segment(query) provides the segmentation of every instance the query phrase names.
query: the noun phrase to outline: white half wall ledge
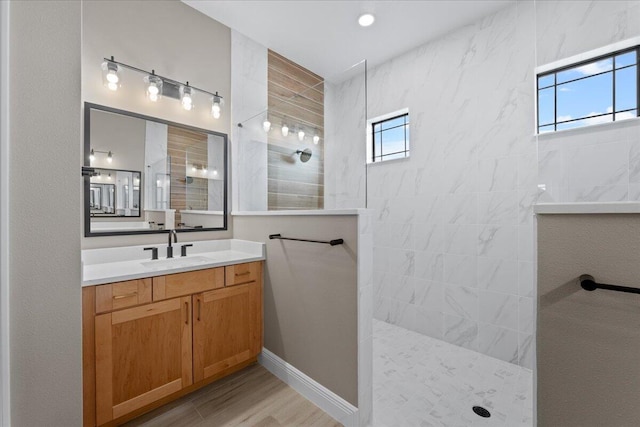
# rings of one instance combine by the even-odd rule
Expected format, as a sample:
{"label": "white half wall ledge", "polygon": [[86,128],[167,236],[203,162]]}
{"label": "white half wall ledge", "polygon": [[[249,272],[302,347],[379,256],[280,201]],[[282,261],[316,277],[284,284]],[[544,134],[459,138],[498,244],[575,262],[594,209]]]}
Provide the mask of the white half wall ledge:
{"label": "white half wall ledge", "polygon": [[358,408],[357,408],[342,398],[314,380],[267,349],[263,348],[261,353],[258,358],[258,362],[270,372],[328,414],[346,427],[358,427]]}
{"label": "white half wall ledge", "polygon": [[640,202],[586,202],[582,203],[541,203],[534,206],[534,213],[538,215],[547,214],[640,214]]}
{"label": "white half wall ledge", "polygon": [[358,215],[366,213],[373,213],[374,209],[356,208],[349,209],[338,209],[316,210],[295,210],[261,211],[241,211],[231,212],[231,216],[306,216],[326,216],[337,215],[335,216],[344,215]]}

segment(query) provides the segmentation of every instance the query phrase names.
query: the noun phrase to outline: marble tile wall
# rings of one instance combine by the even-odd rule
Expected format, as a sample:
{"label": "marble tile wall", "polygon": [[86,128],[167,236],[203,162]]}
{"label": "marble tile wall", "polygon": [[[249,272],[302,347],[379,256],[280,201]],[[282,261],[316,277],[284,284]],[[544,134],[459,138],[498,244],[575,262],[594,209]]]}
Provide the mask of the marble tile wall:
{"label": "marble tile wall", "polygon": [[534,125],[533,72],[535,61],[535,11],[532,1],[517,4],[367,71],[368,118],[409,107],[411,125],[411,158],[370,165],[366,175],[364,167],[364,118],[343,115],[363,97],[364,86],[358,77],[340,85],[333,100],[328,95],[328,110],[338,111],[337,117],[350,117],[358,122],[339,121],[337,135],[350,135],[339,140],[339,148],[326,143],[328,176],[335,180],[327,189],[335,207],[363,207],[366,193],[367,207],[373,209],[374,267],[374,312],[375,318],[511,362],[531,368],[533,320],[533,221],[532,206],[537,196],[537,170],[536,141],[532,131]]}
{"label": "marble tile wall", "polygon": [[358,425],[362,427],[372,425],[373,402],[373,279],[373,212],[367,210],[359,212],[358,219],[358,260],[357,264],[358,274]]}
{"label": "marble tile wall", "polygon": [[324,146],[325,154],[325,209],[335,209],[351,207],[365,207],[366,187],[365,151],[364,146],[366,140],[365,125],[366,120],[365,111],[365,65],[363,63],[350,70],[355,76],[340,84],[333,84],[329,81],[325,81],[325,142]]}
{"label": "marble tile wall", "polygon": [[[539,136],[539,166],[540,202],[595,202],[640,201],[640,122],[636,119],[629,121],[601,125]],[[542,65],[640,35],[640,1],[575,1],[571,2],[538,2],[536,11],[537,39],[537,65]]]}
{"label": "marble tile wall", "polygon": [[[267,109],[267,48],[232,29],[231,33],[232,101],[231,112],[233,125],[231,135],[231,158],[233,175],[231,203],[233,211],[267,211],[267,133],[262,130],[262,125]],[[238,127],[237,123],[242,123],[242,127]]]}

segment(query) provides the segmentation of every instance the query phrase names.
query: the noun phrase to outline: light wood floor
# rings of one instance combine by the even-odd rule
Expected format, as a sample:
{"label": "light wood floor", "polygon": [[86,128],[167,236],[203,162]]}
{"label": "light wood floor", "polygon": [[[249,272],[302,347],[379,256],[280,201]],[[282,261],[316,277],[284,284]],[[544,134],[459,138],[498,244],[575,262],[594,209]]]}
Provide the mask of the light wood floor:
{"label": "light wood floor", "polygon": [[167,427],[244,426],[266,427],[297,426],[311,427],[340,426],[342,425],[277,378],[260,365],[254,365],[247,368],[129,422],[123,426]]}

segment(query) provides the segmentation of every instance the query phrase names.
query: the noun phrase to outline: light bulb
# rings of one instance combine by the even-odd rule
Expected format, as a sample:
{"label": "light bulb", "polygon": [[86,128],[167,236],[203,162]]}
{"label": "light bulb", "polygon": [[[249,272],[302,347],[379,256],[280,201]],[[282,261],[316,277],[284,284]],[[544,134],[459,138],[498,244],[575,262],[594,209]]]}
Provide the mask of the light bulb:
{"label": "light bulb", "polygon": [[89,158],[91,163],[92,162],[95,160],[95,156],[94,151],[95,150],[91,149]]}
{"label": "light bulb", "polygon": [[298,133],[298,137],[299,141],[303,141],[305,136],[305,132],[303,130],[299,130]]}
{"label": "light bulb", "polygon": [[112,56],[110,61],[106,59],[101,65],[102,71],[103,84],[110,90],[114,91],[118,89],[120,80],[118,73],[119,69],[118,64],[115,62],[113,57]]}
{"label": "light bulb", "polygon": [[374,23],[375,19],[374,15],[373,15],[369,13],[365,13],[358,18],[358,22],[360,26],[364,27],[368,27]]}
{"label": "light bulb", "polygon": [[112,163],[113,161],[113,157],[111,151],[108,152],[107,161],[108,163]]}
{"label": "light bulb", "polygon": [[160,187],[161,186],[161,182],[162,181],[158,180],[156,182],[157,187]]}
{"label": "light bulb", "polygon": [[318,134],[316,133],[313,137],[313,141],[316,146],[319,142],[320,138]]}
{"label": "light bulb", "polygon": [[212,99],[212,114],[215,119],[216,119],[220,118],[221,114],[221,101],[222,101],[221,97],[217,95],[217,91],[216,93]]}
{"label": "light bulb", "polygon": [[196,167],[194,166],[193,165],[191,169],[193,173],[194,172],[196,171]]}
{"label": "light bulb", "polygon": [[185,110],[189,111],[191,110],[193,106],[192,95],[191,96],[192,91],[187,82],[187,86],[183,86],[182,89],[182,96],[181,101],[182,105]]}
{"label": "light bulb", "polygon": [[217,175],[218,173],[217,169],[214,169],[212,173],[214,174],[212,175]]}
{"label": "light bulb", "polygon": [[189,111],[191,110],[193,106],[191,96],[189,95],[185,95],[182,99],[182,105],[185,110]]}
{"label": "light bulb", "polygon": [[163,80],[159,77],[155,75],[155,70],[152,70],[152,74],[145,76],[144,81],[146,85],[146,93],[147,97],[150,101],[155,102],[161,97],[162,93]]}
{"label": "light bulb", "polygon": [[288,126],[285,124],[283,124],[281,130],[283,136],[288,136],[289,130]]}
{"label": "light bulb", "polygon": [[107,179],[110,180],[111,180],[111,175],[109,172]]}
{"label": "light bulb", "polygon": [[205,174],[207,173],[207,168],[203,167],[202,171],[204,175]]}
{"label": "light bulb", "polygon": [[269,132],[269,131],[271,128],[271,122],[267,119],[265,119],[263,123],[263,128],[265,132]]}
{"label": "light bulb", "polygon": [[119,76],[117,75],[117,71],[115,70],[110,69],[107,74],[106,77],[107,81],[111,83],[118,83],[119,81]]}

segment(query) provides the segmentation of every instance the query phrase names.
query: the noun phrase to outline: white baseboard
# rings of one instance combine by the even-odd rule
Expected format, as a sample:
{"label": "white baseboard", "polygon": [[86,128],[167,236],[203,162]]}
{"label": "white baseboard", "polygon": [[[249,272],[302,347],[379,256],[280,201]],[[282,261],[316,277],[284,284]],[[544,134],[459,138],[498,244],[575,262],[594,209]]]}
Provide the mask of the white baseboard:
{"label": "white baseboard", "polygon": [[358,427],[358,409],[348,402],[274,354],[267,349],[263,348],[258,360],[260,364],[277,377],[342,424],[346,427]]}

